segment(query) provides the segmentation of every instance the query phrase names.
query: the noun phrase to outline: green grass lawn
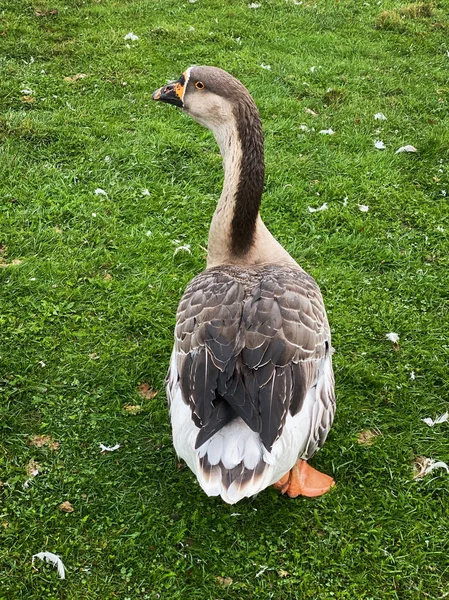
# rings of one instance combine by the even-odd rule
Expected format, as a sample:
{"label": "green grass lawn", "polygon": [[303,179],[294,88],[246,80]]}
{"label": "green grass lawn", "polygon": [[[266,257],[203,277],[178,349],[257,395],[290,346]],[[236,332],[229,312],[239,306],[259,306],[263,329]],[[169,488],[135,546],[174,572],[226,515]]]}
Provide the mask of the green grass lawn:
{"label": "green grass lawn", "polygon": [[[421,419],[440,415],[448,409],[449,171],[449,7],[446,0],[408,6],[405,1],[259,0],[260,8],[250,8],[248,0],[41,0],[4,0],[0,15],[0,556],[0,600],[167,599],[433,600],[449,597],[449,475],[438,469],[421,479],[413,479],[413,463],[418,456],[449,462],[448,422],[429,428]],[[208,226],[222,183],[221,158],[211,134],[174,108],[150,102],[152,91],[193,64],[212,64],[230,71],[246,84],[259,106],[265,131],[267,180],[261,215],[273,233],[322,288],[333,333],[338,413],[326,445],[311,464],[335,477],[338,486],[323,498],[289,500],[271,489],[232,507],[205,495],[174,454],[163,383],[170,355],[176,306],[187,282],[204,267]],[[45,550],[58,554],[67,568],[66,580],[60,580],[55,568],[31,557]],[[360,443],[359,434],[368,430],[378,433],[369,445]],[[116,452],[100,453],[100,443],[121,446]],[[400,334],[398,350],[385,336],[391,331]],[[394,153],[409,143],[418,153]],[[33,466],[40,472],[24,487]],[[178,246],[189,244],[191,252],[174,252]],[[58,508],[68,500],[74,512]],[[383,141],[387,149],[375,149],[375,141]],[[131,31],[139,40],[123,39]],[[318,133],[332,127],[333,136]],[[328,210],[308,212],[325,204]],[[387,120],[373,119],[380,111]]]}

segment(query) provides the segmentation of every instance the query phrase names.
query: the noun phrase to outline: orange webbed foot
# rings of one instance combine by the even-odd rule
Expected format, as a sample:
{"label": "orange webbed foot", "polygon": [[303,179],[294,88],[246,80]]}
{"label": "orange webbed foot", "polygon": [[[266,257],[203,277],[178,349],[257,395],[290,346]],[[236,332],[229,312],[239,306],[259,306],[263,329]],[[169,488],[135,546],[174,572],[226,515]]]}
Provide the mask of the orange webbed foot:
{"label": "orange webbed foot", "polygon": [[329,476],[318,471],[309,465],[305,460],[299,459],[292,469],[277,482],[274,485],[275,488],[280,490],[282,494],[286,494],[292,498],[302,495],[308,497],[318,497],[328,492],[335,485],[335,481]]}

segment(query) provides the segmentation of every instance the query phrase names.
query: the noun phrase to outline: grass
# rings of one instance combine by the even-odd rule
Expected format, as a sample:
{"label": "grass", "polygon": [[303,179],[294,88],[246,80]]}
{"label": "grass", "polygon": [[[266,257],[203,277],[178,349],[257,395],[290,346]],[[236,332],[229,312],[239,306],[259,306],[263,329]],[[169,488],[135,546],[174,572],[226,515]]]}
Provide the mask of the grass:
{"label": "grass", "polygon": [[[375,3],[262,0],[257,10],[244,1],[106,0],[40,1],[5,0],[0,29],[0,503],[0,600],[168,599],[433,600],[449,594],[448,559],[449,478],[442,470],[415,481],[411,465],[418,455],[449,462],[448,423],[429,428],[420,419],[441,414],[448,408],[449,150],[448,21],[446,2],[435,0],[428,11],[394,0]],[[324,498],[289,500],[270,489],[233,507],[206,497],[173,452],[163,385],[171,348],[175,309],[187,281],[203,268],[207,229],[221,185],[221,160],[211,135],[175,109],[150,103],[152,91],[193,63],[219,65],[242,79],[260,107],[266,139],[267,179],[262,214],[270,229],[322,288],[333,332],[338,411],[329,439],[312,464],[336,477],[338,487]],[[59,580],[55,568],[30,558],[44,549],[59,554],[67,568],[67,579]],[[361,432],[376,429],[381,433],[368,446],[356,442]],[[25,488],[30,460],[38,463],[40,472]],[[117,452],[100,454],[99,444],[122,444]],[[418,154],[394,154],[397,147],[414,144]],[[398,352],[385,337],[389,331],[400,335]],[[384,10],[400,19],[400,27],[390,26]],[[191,254],[173,251],[179,244],[191,244]],[[140,37],[136,42],[123,40],[130,30]],[[383,140],[387,150],[375,150],[374,141]],[[325,202],[329,210],[308,213]],[[74,512],[58,509],[67,500]],[[373,120],[382,111],[387,121]],[[317,133],[332,127],[332,136]]]}
{"label": "grass", "polygon": [[[403,19],[419,19],[423,17],[432,17],[434,6],[432,2],[418,3],[417,2],[410,4],[401,6],[397,9],[382,11],[379,15],[377,21],[378,28],[400,31],[406,31],[406,23]],[[435,22],[432,26],[436,26]]]}

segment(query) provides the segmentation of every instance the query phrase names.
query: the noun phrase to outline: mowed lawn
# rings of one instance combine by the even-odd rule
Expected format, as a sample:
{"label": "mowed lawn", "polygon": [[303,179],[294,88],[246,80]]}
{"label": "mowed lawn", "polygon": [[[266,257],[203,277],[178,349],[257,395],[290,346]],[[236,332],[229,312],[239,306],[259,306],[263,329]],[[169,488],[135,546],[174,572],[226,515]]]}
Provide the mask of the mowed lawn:
{"label": "mowed lawn", "polygon": [[[447,0],[421,4],[396,1],[270,0],[184,0],[4,0],[0,16],[0,600],[298,599],[303,600],[432,600],[449,597],[449,475],[443,467],[414,479],[417,457],[449,463],[448,421],[431,427],[421,420],[440,416],[449,409],[448,361],[449,235],[449,13]],[[225,68],[245,83],[260,109],[265,133],[267,179],[261,214],[270,230],[322,288],[333,334],[338,413],[327,443],[311,464],[335,477],[337,487],[322,498],[289,500],[271,489],[232,507],[205,495],[173,451],[164,387],[176,307],[187,281],[204,268],[208,226],[222,183],[221,158],[212,136],[175,108],[151,102],[152,91],[193,64],[211,64]],[[32,556],[45,550],[59,555],[67,570],[63,581],[55,568]],[[100,444],[121,446],[113,452],[100,452]],[[399,334],[398,344],[387,339],[387,333]],[[417,152],[395,152],[410,144]]]}

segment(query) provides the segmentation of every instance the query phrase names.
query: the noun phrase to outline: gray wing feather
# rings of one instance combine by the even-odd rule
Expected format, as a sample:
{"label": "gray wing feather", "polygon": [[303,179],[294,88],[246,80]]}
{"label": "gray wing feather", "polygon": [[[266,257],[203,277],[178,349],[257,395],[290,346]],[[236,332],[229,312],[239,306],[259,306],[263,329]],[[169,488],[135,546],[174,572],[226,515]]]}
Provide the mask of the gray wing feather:
{"label": "gray wing feather", "polygon": [[[330,350],[330,334],[321,294],[315,281],[302,270],[272,265],[250,270],[232,266],[208,269],[194,278],[187,288],[178,308],[175,336],[175,346],[177,353],[177,367],[183,399],[191,407],[193,421],[200,429],[196,443],[197,448],[236,416],[240,416],[252,430],[258,432],[265,447],[269,450],[282,431],[288,412],[294,415],[300,411],[308,390],[318,383],[319,365]],[[318,395],[320,422],[313,425],[307,451],[312,453],[322,445],[332,422],[334,406],[333,389]]]}

